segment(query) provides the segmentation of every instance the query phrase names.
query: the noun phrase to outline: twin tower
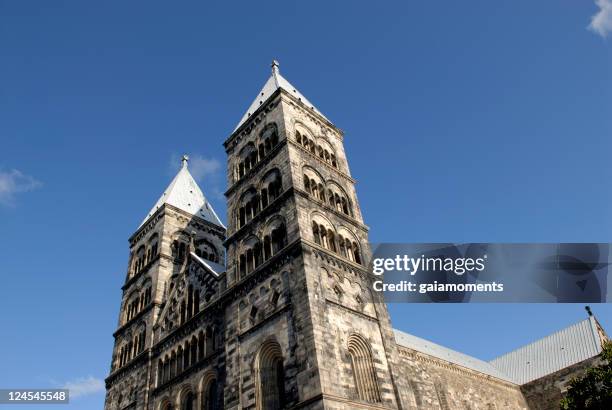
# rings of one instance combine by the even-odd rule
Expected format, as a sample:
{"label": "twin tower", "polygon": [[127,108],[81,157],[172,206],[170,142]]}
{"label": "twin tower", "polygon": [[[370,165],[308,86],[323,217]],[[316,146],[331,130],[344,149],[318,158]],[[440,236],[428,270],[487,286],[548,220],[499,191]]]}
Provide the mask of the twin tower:
{"label": "twin tower", "polygon": [[130,260],[122,298],[104,409],[196,410],[227,409],[253,409],[272,410],[289,408],[322,409],[412,408],[415,402],[409,386],[404,386],[400,375],[394,373],[401,365],[386,306],[371,290],[371,278],[366,265],[371,252],[343,144],[343,133],[279,73],[278,64],[273,62],[271,76],[227,140],[227,227],[222,223],[189,172],[187,157],[177,175],[130,239]]}

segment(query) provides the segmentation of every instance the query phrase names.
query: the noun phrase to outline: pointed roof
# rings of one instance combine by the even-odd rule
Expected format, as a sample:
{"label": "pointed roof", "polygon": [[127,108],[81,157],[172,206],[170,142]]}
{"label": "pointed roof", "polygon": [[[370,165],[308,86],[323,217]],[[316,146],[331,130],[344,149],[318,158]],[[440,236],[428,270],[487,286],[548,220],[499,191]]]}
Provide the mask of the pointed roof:
{"label": "pointed roof", "polygon": [[188,213],[199,217],[225,229],[225,227],[206,198],[196,182],[188,170],[188,158],[185,154],[182,159],[182,165],[180,170],[139,226],[140,227],[160,208],[166,204],[171,205]]}
{"label": "pointed roof", "polygon": [[272,69],[272,73],[260,92],[251,104],[246,112],[241,119],[234,130],[235,131],[242,126],[255,111],[275,92],[276,92],[280,87],[298,99],[304,104],[316,112],[327,120],[327,119],[311,102],[280,74],[279,69],[279,63],[275,60],[271,64]]}

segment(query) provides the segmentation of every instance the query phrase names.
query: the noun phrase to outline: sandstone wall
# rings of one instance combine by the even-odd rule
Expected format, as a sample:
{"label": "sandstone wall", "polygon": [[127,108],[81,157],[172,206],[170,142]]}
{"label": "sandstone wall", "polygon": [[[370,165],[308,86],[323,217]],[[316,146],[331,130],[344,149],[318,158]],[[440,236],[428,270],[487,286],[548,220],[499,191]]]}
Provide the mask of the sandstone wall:
{"label": "sandstone wall", "polygon": [[403,364],[402,375],[414,392],[417,409],[448,410],[455,410],[528,409],[519,386],[514,384],[479,373],[400,346],[400,355]]}

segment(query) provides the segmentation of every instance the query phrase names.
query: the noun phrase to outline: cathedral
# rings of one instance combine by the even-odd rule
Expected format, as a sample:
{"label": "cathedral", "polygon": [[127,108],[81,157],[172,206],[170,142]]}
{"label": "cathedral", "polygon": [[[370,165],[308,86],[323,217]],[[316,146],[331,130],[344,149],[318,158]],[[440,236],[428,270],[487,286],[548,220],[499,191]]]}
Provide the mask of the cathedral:
{"label": "cathedral", "polygon": [[106,379],[105,410],[322,409],[556,409],[569,380],[597,361],[607,336],[591,312],[583,321],[488,362],[455,351],[393,328],[382,295],[371,290],[372,276],[367,267],[371,249],[344,148],[344,134],[279,73],[278,62],[273,62],[271,75],[224,144],[227,155],[227,226],[223,223],[190,173],[188,158],[184,156],[180,170],[129,240],[130,251],[109,375]]}

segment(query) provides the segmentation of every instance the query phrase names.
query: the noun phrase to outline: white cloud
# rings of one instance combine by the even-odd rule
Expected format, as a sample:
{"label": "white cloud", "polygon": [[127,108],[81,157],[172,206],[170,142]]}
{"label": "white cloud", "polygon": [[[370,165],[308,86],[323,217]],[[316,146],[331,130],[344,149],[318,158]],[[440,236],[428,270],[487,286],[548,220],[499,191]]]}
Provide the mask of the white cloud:
{"label": "white cloud", "polygon": [[591,22],[588,27],[592,31],[596,33],[605,38],[608,33],[612,31],[612,0],[595,0],[595,4],[599,7],[599,11],[591,17]]}
{"label": "white cloud", "polygon": [[61,388],[69,390],[69,395],[70,399],[89,395],[104,391],[105,386],[103,381],[92,376],[88,376],[90,377],[76,379],[72,381],[66,382]]}
{"label": "white cloud", "polygon": [[191,155],[189,162],[189,169],[192,175],[195,179],[199,181],[206,177],[210,176],[218,171],[221,167],[221,163],[217,159],[213,158],[205,158],[199,155]]}
{"label": "white cloud", "polygon": [[[207,158],[197,154],[190,154],[188,164],[189,170],[196,181],[201,182],[203,178],[208,178],[216,175],[221,168],[221,162],[215,158]],[[178,156],[175,154],[171,156],[170,163],[170,170],[172,174],[176,173],[177,167],[180,166],[182,156]]]}
{"label": "white cloud", "polygon": [[16,169],[4,172],[0,171],[0,204],[9,205],[13,205],[15,196],[16,194],[33,190],[41,186],[41,183],[32,177],[24,174],[20,171]]}

